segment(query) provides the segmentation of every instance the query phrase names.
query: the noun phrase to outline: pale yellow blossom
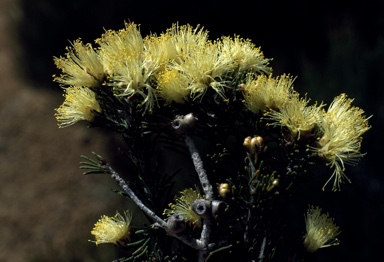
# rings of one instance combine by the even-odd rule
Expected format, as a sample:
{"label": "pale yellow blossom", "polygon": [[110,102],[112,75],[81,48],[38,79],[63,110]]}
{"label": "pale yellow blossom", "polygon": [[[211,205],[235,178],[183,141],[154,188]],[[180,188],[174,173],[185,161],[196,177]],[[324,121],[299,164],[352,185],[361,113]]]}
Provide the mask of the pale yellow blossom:
{"label": "pale yellow blossom", "polygon": [[323,104],[318,105],[308,105],[309,100],[305,98],[300,98],[297,96],[292,96],[290,100],[286,103],[277,111],[274,110],[268,111],[265,118],[271,121],[270,125],[277,126],[277,125],[287,127],[290,132],[291,136],[295,139],[300,139],[301,136],[307,136],[311,134],[313,130],[316,126],[320,119],[320,114],[322,111]]}
{"label": "pale yellow blossom", "polygon": [[171,28],[167,29],[165,33],[161,33],[158,37],[155,33],[148,36],[143,40],[144,50],[143,55],[146,61],[151,61],[156,67],[159,72],[165,71],[165,66],[170,63],[181,63],[187,59],[191,53],[204,48],[208,40],[208,32],[198,26],[194,28],[189,25],[184,25],[180,26],[177,24],[173,24]]}
{"label": "pale yellow blossom", "polygon": [[268,66],[270,59],[266,59],[260,49],[255,46],[249,39],[243,39],[238,36],[232,37],[222,37],[220,49],[222,50],[220,55],[230,60],[232,64],[233,68],[239,70],[240,72],[247,71],[269,74],[271,73],[271,68]]}
{"label": "pale yellow blossom", "polygon": [[163,72],[167,64],[181,55],[177,53],[175,46],[175,40],[172,36],[167,33],[164,33],[159,36],[152,34],[148,36],[144,39],[144,48],[145,50],[144,55],[146,61],[152,61],[153,64],[157,65],[157,72]]}
{"label": "pale yellow blossom", "polygon": [[120,244],[124,244],[130,240],[131,230],[130,226],[132,218],[132,213],[128,210],[124,212],[124,217],[117,211],[115,216],[111,217],[104,215],[97,221],[92,230],[91,234],[95,236],[95,241],[89,240],[97,245],[105,243]]}
{"label": "pale yellow blossom", "polygon": [[340,233],[339,227],[334,224],[334,219],[330,217],[328,213],[322,213],[322,209],[318,207],[314,207],[310,206],[305,217],[306,229],[306,235],[304,239],[304,245],[306,249],[310,252],[314,252],[319,249],[339,244],[339,240],[336,238]]}
{"label": "pale yellow blossom", "polygon": [[110,74],[108,75],[113,75],[123,67],[126,66],[127,61],[134,61],[140,59],[142,55],[143,49],[143,40],[140,32],[137,25],[133,23],[126,23],[125,28],[117,31],[113,30],[107,30],[100,38],[96,39],[96,43],[100,46],[99,51],[100,56],[105,69]]}
{"label": "pale yellow blossom", "polygon": [[67,51],[66,57],[55,57],[54,61],[57,67],[62,70],[63,74],[59,76],[55,76],[54,81],[69,86],[76,85],[80,86],[93,87],[101,85],[104,80],[105,75],[104,73],[104,69],[98,54],[90,44],[84,45],[80,40],[76,40],[72,45],[72,47],[67,47]]}
{"label": "pale yellow blossom", "polygon": [[[162,70],[170,72],[176,77],[177,81],[182,81],[184,88],[184,83],[188,83],[189,95],[193,98],[202,98],[206,91],[211,88],[224,98],[224,88],[227,83],[223,79],[224,74],[233,69],[233,58],[222,54],[222,43],[218,41],[213,42],[208,40],[208,32],[198,26],[194,28],[189,25],[180,26],[175,23],[172,28],[168,29],[166,33],[161,35],[156,42],[161,45],[162,51],[157,46],[155,51],[159,56],[168,58],[168,62],[162,64]],[[164,76],[170,76],[167,72]],[[153,43],[150,48],[154,48]],[[179,95],[175,94],[176,98]]]}
{"label": "pale yellow blossom", "polygon": [[103,65],[109,75],[108,80],[108,84],[114,87],[114,94],[120,96],[131,96],[138,93],[143,99],[143,105],[145,105],[145,109],[151,111],[157,100],[156,96],[155,87],[152,86],[151,81],[158,70],[159,66],[159,61],[150,57],[146,53],[144,45],[144,41],[137,25],[133,23],[127,23],[125,28],[118,31],[108,30],[101,37],[95,41],[100,45],[99,52]]}
{"label": "pale yellow blossom", "polygon": [[276,77],[261,75],[256,76],[256,78],[253,74],[248,77],[244,86],[244,102],[247,108],[254,113],[258,114],[263,113],[270,109],[277,111],[279,111],[292,97],[298,95],[293,89],[293,83],[294,79],[289,75],[284,75]]}
{"label": "pale yellow blossom", "polygon": [[[202,87],[196,84],[202,82],[200,74],[204,69],[198,63],[191,67],[191,63],[195,63],[194,56],[199,54],[204,50],[207,45],[207,41],[208,33],[197,25],[196,29],[189,25],[180,26],[174,23],[167,31],[159,36],[151,35],[145,39],[144,43],[146,59],[157,65],[156,77],[157,81],[157,90],[161,97],[168,103],[172,101],[180,103],[185,102],[190,94],[195,93],[204,92],[208,85]],[[205,64],[209,64],[211,60],[207,60]],[[197,86],[202,88],[200,89]]]}
{"label": "pale yellow blossom", "polygon": [[334,172],[326,183],[323,188],[334,178],[333,189],[334,190],[340,189],[340,185],[345,179],[349,180],[344,173],[345,168],[345,164],[355,165],[364,154],[360,153],[362,136],[370,127],[368,123],[368,118],[363,115],[364,111],[357,107],[351,105],[353,99],[349,99],[345,94],[342,94],[333,100],[327,111],[322,113],[320,122],[319,120],[319,125],[322,135],[318,142],[318,146],[311,149],[328,161],[329,166],[334,169]]}
{"label": "pale yellow blossom", "polygon": [[195,228],[197,227],[201,227],[202,221],[201,223],[201,219],[199,215],[193,211],[192,206],[195,200],[197,199],[201,199],[203,197],[196,191],[198,190],[193,190],[191,187],[180,192],[179,194],[180,195],[175,197],[175,203],[170,203],[169,205],[170,209],[165,209],[163,213],[163,214],[168,216],[168,217],[174,214],[177,214],[183,216],[185,221],[186,222],[191,225]]}
{"label": "pale yellow blossom", "polygon": [[174,56],[170,56],[170,60],[174,60],[177,63],[181,62],[181,61],[186,59],[197,50],[201,50],[205,48],[206,44],[208,41],[208,31],[204,30],[205,29],[197,25],[195,28],[190,25],[183,25],[179,26],[178,24],[173,24],[173,26],[167,30],[166,34],[168,35],[173,47],[175,51],[168,53]]}
{"label": "pale yellow blossom", "polygon": [[65,93],[64,95],[65,99],[62,105],[58,108],[56,110],[55,116],[58,122],[59,127],[66,127],[71,125],[81,120],[85,120],[91,122],[95,116],[94,112],[102,112],[101,108],[97,100],[94,92],[88,88],[79,86],[72,86],[65,89]]}
{"label": "pale yellow blossom", "polygon": [[213,88],[218,94],[224,98],[224,93],[223,89],[226,83],[222,77],[230,68],[229,60],[224,57],[220,56],[220,48],[215,44],[207,41],[204,46],[198,46],[191,52],[189,54],[185,54],[185,59],[179,63],[172,63],[167,67],[171,70],[178,71],[184,75],[189,83],[188,88],[190,90],[192,98],[200,98],[204,95],[208,88]]}
{"label": "pale yellow blossom", "polygon": [[158,90],[161,97],[168,103],[173,101],[177,103],[182,103],[187,102],[190,91],[188,88],[188,79],[181,73],[177,71],[173,70],[167,70],[158,75],[157,79],[158,83]]}

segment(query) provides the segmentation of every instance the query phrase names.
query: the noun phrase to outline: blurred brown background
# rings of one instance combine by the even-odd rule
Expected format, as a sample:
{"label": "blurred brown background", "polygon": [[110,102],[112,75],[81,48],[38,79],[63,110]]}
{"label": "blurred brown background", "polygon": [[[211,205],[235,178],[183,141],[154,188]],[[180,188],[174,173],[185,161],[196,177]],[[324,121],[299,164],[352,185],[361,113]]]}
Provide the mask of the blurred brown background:
{"label": "blurred brown background", "polygon": [[181,24],[202,25],[209,31],[212,39],[225,35],[239,35],[245,38],[251,38],[257,46],[261,46],[266,57],[273,58],[272,65],[276,74],[289,73],[298,77],[295,83],[295,89],[316,101],[331,102],[334,96],[344,92],[355,99],[354,104],[365,109],[367,115],[374,115],[370,121],[373,127],[366,135],[363,142],[363,152],[368,152],[358,166],[349,168],[347,172],[353,183],[343,187],[341,193],[324,193],[324,197],[318,203],[333,215],[343,230],[340,247],[321,250],[315,261],[381,261],[378,256],[382,247],[384,200],[381,149],[384,144],[383,132],[384,114],[384,4],[378,1],[331,2],[291,1],[281,4],[268,1],[254,1],[251,6],[245,0],[226,3],[221,1],[191,2],[187,3],[159,1],[159,2],[76,0],[0,0],[0,234],[0,261],[110,261],[117,258],[119,254],[112,246],[95,246],[87,240],[91,239],[90,230],[101,214],[113,215],[115,211],[124,209],[128,203],[108,189],[116,187],[114,181],[104,176],[82,176],[78,166],[81,154],[90,155],[93,150],[117,163],[121,162],[115,150],[116,138],[100,130],[88,129],[82,124],[58,130],[53,114],[62,101],[62,94],[58,85],[52,82],[52,74],[57,73],[51,57],[63,55],[69,40],[74,40],[80,37],[86,42],[91,42],[102,34],[103,29],[118,29],[123,27],[124,20],[140,24],[143,36],[151,32],[161,33],[177,21]]}

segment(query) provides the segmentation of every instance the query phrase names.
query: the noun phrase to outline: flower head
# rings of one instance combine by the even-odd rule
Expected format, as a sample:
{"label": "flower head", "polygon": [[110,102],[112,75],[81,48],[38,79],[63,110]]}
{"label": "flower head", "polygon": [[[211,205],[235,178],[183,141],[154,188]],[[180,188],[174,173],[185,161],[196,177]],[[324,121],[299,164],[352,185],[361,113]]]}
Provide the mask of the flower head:
{"label": "flower head", "polygon": [[177,59],[180,55],[177,51],[175,45],[174,37],[168,33],[164,33],[159,36],[152,34],[148,36],[144,39],[144,51],[145,60],[150,61],[154,64],[158,65],[158,72],[163,72],[167,64],[171,61]]}
{"label": "flower head", "polygon": [[187,100],[191,90],[188,90],[188,81],[183,74],[175,70],[166,70],[159,74],[157,78],[158,84],[158,90],[161,97],[168,103],[173,101],[177,103],[183,103]]}
{"label": "flower head", "polygon": [[120,71],[122,68],[127,66],[127,61],[131,61],[140,60],[143,52],[143,40],[140,32],[137,25],[133,23],[126,23],[125,28],[118,31],[108,30],[103,34],[101,38],[97,39],[96,42],[100,47],[99,52],[102,62],[105,68],[109,75],[113,75]]}
{"label": "flower head", "polygon": [[323,105],[321,104],[320,106],[314,105],[308,106],[308,100],[304,98],[300,98],[296,96],[292,96],[290,100],[286,103],[277,111],[271,110],[266,114],[266,118],[272,121],[271,125],[279,125],[287,127],[290,132],[291,136],[295,139],[300,139],[300,136],[304,136],[307,134],[311,133],[311,132],[319,121],[319,116],[321,112]]}
{"label": "flower head", "polygon": [[56,111],[55,116],[58,122],[59,127],[66,127],[71,125],[81,120],[92,121],[94,117],[94,111],[101,112],[101,108],[98,102],[97,102],[95,93],[88,88],[79,86],[72,86],[65,89],[65,93],[64,95],[65,99],[63,103]]}
{"label": "flower head", "polygon": [[322,209],[318,207],[314,207],[310,206],[305,217],[306,229],[307,232],[304,241],[304,245],[309,252],[314,252],[320,248],[328,247],[339,244],[339,240],[335,237],[340,234],[339,227],[334,224],[334,219],[329,217],[328,213],[322,215]]}
{"label": "flower head", "polygon": [[255,46],[249,39],[244,39],[236,36],[234,37],[223,37],[221,40],[221,55],[229,60],[234,68],[238,68],[239,71],[250,71],[260,73],[270,74],[272,69],[268,66],[270,59],[266,59],[260,49]]}
{"label": "flower head", "polygon": [[173,60],[177,63],[179,63],[187,58],[191,54],[197,50],[201,50],[205,47],[208,40],[208,31],[201,27],[197,25],[194,29],[191,25],[183,25],[173,24],[173,26],[167,30],[163,37],[165,36],[165,39],[167,39],[167,46],[170,47],[166,49],[170,60]]}
{"label": "flower head", "polygon": [[113,86],[115,95],[122,96],[131,96],[137,93],[143,100],[142,104],[145,105],[145,109],[151,111],[157,99],[155,89],[151,84],[151,80],[157,72],[161,63],[156,57],[150,56],[146,50],[142,36],[137,25],[133,23],[127,23],[125,28],[118,31],[110,30],[107,31],[95,42],[100,45],[99,52],[104,68],[108,74],[108,85]]}
{"label": "flower head", "polygon": [[204,95],[208,88],[212,88],[220,95],[224,98],[223,89],[226,82],[222,80],[222,76],[230,69],[229,62],[224,56],[220,56],[220,51],[219,46],[214,43],[206,42],[204,46],[196,46],[190,53],[185,55],[185,60],[179,63],[172,63],[168,66],[173,70],[180,72],[185,76],[189,84],[188,87],[192,97],[197,98],[201,97]]}
{"label": "flower head", "polygon": [[54,61],[57,67],[62,70],[63,74],[58,77],[55,77],[53,80],[59,83],[70,86],[75,85],[81,86],[92,87],[97,86],[101,84],[105,76],[104,72],[104,68],[101,62],[99,55],[93,48],[90,44],[83,45],[80,39],[72,43],[72,47],[68,47],[66,57],[55,57]]}
{"label": "flower head", "polygon": [[357,107],[351,105],[353,99],[349,99],[345,94],[341,94],[340,96],[336,97],[329,107],[327,112],[322,112],[319,124],[322,135],[316,148],[312,148],[317,154],[327,160],[331,168],[334,168],[334,172],[324,186],[325,187],[330,180],[334,178],[333,190],[340,189],[340,184],[347,178],[344,173],[345,168],[345,164],[355,165],[357,162],[364,154],[360,153],[362,134],[366,132],[370,127],[368,123],[368,118],[363,116],[364,111]]}
{"label": "flower head", "polygon": [[203,197],[195,190],[191,189],[193,188],[189,188],[184,190],[179,193],[180,195],[175,197],[175,203],[170,203],[169,205],[170,209],[165,209],[163,213],[163,214],[168,216],[169,217],[174,214],[177,214],[183,216],[185,221],[191,225],[195,228],[197,227],[201,227],[201,220],[200,216],[193,211],[192,206],[195,200],[197,199],[201,199]]}
{"label": "flower head", "polygon": [[271,109],[277,111],[292,98],[292,96],[298,95],[293,91],[293,81],[292,77],[288,75],[283,75],[279,77],[274,78],[270,75],[269,77],[264,75],[260,75],[255,78],[253,73],[247,80],[245,84],[244,91],[244,102],[247,108],[251,111],[257,114],[260,112],[264,113],[266,110]]}
{"label": "flower head", "polygon": [[91,234],[95,236],[95,241],[90,241],[95,243],[96,245],[106,243],[119,244],[123,244],[127,241],[130,241],[131,228],[130,225],[132,218],[132,213],[128,210],[124,212],[124,216],[117,212],[115,216],[110,217],[103,215],[95,224]]}

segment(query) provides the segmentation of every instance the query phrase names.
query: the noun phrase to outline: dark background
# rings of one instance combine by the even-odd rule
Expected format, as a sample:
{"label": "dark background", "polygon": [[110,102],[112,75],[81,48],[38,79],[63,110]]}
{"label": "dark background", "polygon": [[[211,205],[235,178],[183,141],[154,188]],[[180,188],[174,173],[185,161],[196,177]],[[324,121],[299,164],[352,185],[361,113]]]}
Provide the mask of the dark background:
{"label": "dark background", "polygon": [[[104,29],[119,29],[124,27],[124,21],[131,21],[139,24],[143,37],[151,32],[160,33],[171,27],[173,23],[197,25],[201,25],[208,30],[211,38],[215,39],[223,35],[239,35],[244,38],[249,38],[261,48],[267,58],[273,58],[271,64],[275,75],[288,73],[298,77],[295,82],[295,89],[313,100],[329,104],[334,97],[344,92],[355,99],[354,104],[364,109],[367,116],[373,115],[370,121],[372,128],[364,136],[362,151],[368,153],[356,167],[348,167],[346,172],[353,184],[344,184],[341,192],[320,192],[321,199],[316,201],[334,216],[336,222],[342,228],[341,245],[321,250],[315,256],[315,261],[381,261],[380,256],[384,243],[382,236],[384,232],[383,221],[384,203],[381,147],[383,147],[384,81],[384,2],[371,0],[359,1],[286,1],[279,3],[275,1],[206,1],[201,3],[195,2],[140,1],[52,0],[20,0],[21,15],[13,32],[15,38],[20,46],[17,58],[18,67],[23,76],[36,88],[54,90],[58,92],[53,95],[61,98],[61,91],[57,84],[52,83],[52,74],[58,73],[51,57],[63,55],[69,42],[80,37],[83,41],[91,43],[102,34]],[[61,261],[83,261],[80,256]],[[307,199],[317,199],[319,194],[315,193]]]}

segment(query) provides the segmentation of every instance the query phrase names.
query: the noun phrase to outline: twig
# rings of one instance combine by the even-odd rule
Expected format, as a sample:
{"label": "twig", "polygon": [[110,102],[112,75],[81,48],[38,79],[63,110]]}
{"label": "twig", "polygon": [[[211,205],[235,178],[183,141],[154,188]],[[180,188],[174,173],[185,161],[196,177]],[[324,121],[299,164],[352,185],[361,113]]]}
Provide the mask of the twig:
{"label": "twig", "polygon": [[205,199],[209,200],[213,200],[213,192],[211,184],[209,182],[208,177],[205,170],[203,166],[203,161],[202,161],[198,152],[193,142],[193,141],[187,133],[185,136],[185,142],[188,148],[195,167],[197,173],[202,187],[205,195]]}
{"label": "twig", "polygon": [[142,203],[142,202],[131,189],[123,179],[119,176],[117,172],[112,169],[108,163],[106,166],[111,175],[111,177],[115,179],[119,184],[120,186],[128,195],[143,212],[150,217],[158,224],[163,228],[167,228],[166,222],[159,217],[150,209]]}
{"label": "twig", "polygon": [[[188,148],[201,184],[205,195],[205,199],[211,201],[213,200],[213,192],[211,184],[209,182],[208,177],[205,170],[203,166],[203,161],[202,161],[198,152],[192,140],[188,134],[185,134],[185,142]],[[204,218],[203,221],[203,225],[200,239],[196,241],[200,247],[199,252],[199,256],[198,261],[205,261],[208,253],[208,246],[210,238],[211,230],[211,223],[210,218]]]}
{"label": "twig", "polygon": [[200,246],[199,253],[198,261],[201,262],[205,261],[208,254],[208,247],[210,238],[211,230],[211,223],[210,219],[203,219],[203,225],[201,234],[200,239],[197,240],[197,244]]}
{"label": "twig", "polygon": [[[184,243],[199,251],[198,261],[202,262],[206,260],[209,250],[209,245],[211,230],[211,218],[204,218],[200,239],[196,239],[184,233],[178,233],[172,232],[166,222],[155,214],[152,210],[145,206],[128,185],[108,164],[105,164],[106,169],[119,184],[121,188],[125,191],[135,204],[147,215],[155,222],[153,226],[156,227],[160,227],[167,231],[167,233],[183,242]],[[191,114],[189,114],[183,117],[179,117],[172,123],[174,130],[181,134],[184,133],[185,137],[185,142],[188,148],[205,195],[205,199],[209,201],[213,201],[213,191],[212,186],[209,182],[206,172],[203,166],[203,162],[192,140],[189,136],[186,131],[193,127],[197,119]]]}
{"label": "twig", "polygon": [[121,188],[125,191],[134,203],[147,215],[155,222],[154,226],[160,227],[167,231],[167,233],[174,237],[178,239],[187,245],[197,250],[201,250],[202,248],[201,244],[199,244],[197,240],[185,234],[176,234],[171,231],[165,221],[159,217],[150,209],[142,203],[142,202],[131,189],[125,181],[121,178],[117,172],[113,170],[109,164],[105,164],[106,168],[111,175],[111,177],[115,179],[119,184]]}

